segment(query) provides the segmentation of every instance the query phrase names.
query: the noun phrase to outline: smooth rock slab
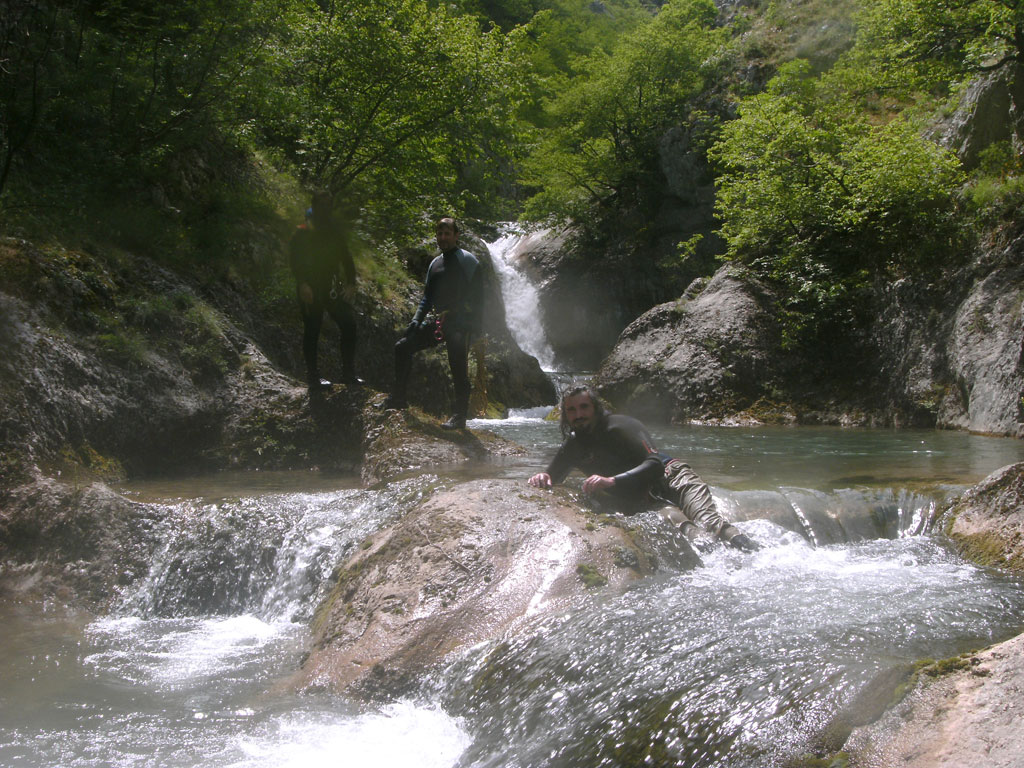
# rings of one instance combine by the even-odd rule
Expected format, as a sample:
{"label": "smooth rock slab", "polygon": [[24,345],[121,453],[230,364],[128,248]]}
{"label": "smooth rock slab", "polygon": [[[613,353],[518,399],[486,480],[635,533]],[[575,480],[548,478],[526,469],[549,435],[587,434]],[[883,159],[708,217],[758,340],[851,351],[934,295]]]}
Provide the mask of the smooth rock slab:
{"label": "smooth rock slab", "polygon": [[313,649],[302,669],[300,687],[335,690],[352,686],[373,692],[399,693],[404,682],[451,653],[497,637],[568,606],[593,589],[617,589],[655,569],[650,554],[642,550],[626,530],[578,508],[568,490],[541,491],[514,480],[477,480],[437,493],[392,527],[375,535],[340,569],[335,588],[315,617]]}

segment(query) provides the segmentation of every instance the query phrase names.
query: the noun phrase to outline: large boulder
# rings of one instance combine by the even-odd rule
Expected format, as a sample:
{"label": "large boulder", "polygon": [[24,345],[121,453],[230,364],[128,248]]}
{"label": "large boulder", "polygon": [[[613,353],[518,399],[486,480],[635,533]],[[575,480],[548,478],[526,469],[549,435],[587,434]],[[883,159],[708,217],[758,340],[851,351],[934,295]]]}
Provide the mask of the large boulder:
{"label": "large boulder", "polygon": [[389,696],[401,691],[405,682],[452,653],[492,639],[566,607],[592,589],[618,589],[654,569],[650,554],[624,529],[582,511],[564,487],[551,492],[534,489],[517,480],[476,480],[437,493],[390,528],[376,534],[338,570],[337,583],[314,619],[313,649],[302,668],[300,686],[336,690],[349,687],[371,694],[384,689]]}
{"label": "large boulder", "polygon": [[779,330],[774,318],[772,296],[764,286],[737,268],[729,266],[721,268],[710,281],[695,283],[681,299],[654,307],[628,326],[598,372],[596,381],[601,393],[617,407],[645,420],[680,422],[723,418],[742,412],[770,394],[779,374]]}
{"label": "large boulder", "polygon": [[1005,244],[985,244],[970,264],[931,284],[905,277],[879,288],[877,295],[878,312],[873,335],[875,369],[872,373],[878,394],[870,405],[883,414],[886,422],[899,426],[934,426],[1024,438],[1024,322],[1024,302],[1018,289],[1024,279],[1024,237]]}
{"label": "large boulder", "polygon": [[1024,462],[1001,468],[965,493],[949,510],[945,531],[965,557],[986,565],[1007,568],[1024,573]]}

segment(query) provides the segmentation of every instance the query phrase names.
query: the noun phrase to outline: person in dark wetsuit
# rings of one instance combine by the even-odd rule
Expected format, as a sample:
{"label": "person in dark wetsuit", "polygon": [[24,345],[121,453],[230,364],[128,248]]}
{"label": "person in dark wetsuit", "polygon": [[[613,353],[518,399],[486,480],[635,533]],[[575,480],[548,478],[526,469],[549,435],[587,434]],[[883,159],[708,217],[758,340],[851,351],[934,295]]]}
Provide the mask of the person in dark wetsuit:
{"label": "person in dark wetsuit", "polygon": [[[428,269],[422,300],[404,335],[395,345],[396,383],[388,402],[393,409],[406,407],[407,384],[414,352],[445,343],[453,379],[455,401],[453,414],[442,426],[447,429],[465,429],[470,393],[470,382],[468,372],[468,354],[473,335],[478,329],[483,295],[482,276],[478,259],[458,246],[459,228],[453,218],[443,218],[437,223],[436,238],[441,254],[432,261]],[[437,314],[427,317],[432,310]]]}
{"label": "person in dark wetsuit", "polygon": [[530,477],[527,483],[538,488],[548,488],[563,481],[574,467],[588,475],[582,485],[586,494],[605,491],[618,500],[620,509],[628,515],[649,507],[651,502],[671,503],[679,508],[687,518],[682,525],[683,532],[692,537],[699,526],[732,546],[745,551],[754,551],[760,547],[718,513],[708,487],[686,463],[658,452],[649,433],[641,422],[629,416],[606,413],[598,398],[585,386],[566,390],[561,403],[561,426],[565,440],[545,470]]}
{"label": "person in dark wetsuit", "polygon": [[290,265],[296,280],[297,297],[303,324],[303,352],[309,389],[312,394],[332,387],[331,381],[321,378],[318,366],[318,343],[325,311],[333,318],[339,329],[344,384],[362,384],[353,371],[357,332],[355,312],[352,305],[355,294],[356,278],[355,264],[344,233],[332,216],[333,198],[328,192],[320,191],[313,194],[312,206],[307,213],[307,221],[296,230],[289,244]]}

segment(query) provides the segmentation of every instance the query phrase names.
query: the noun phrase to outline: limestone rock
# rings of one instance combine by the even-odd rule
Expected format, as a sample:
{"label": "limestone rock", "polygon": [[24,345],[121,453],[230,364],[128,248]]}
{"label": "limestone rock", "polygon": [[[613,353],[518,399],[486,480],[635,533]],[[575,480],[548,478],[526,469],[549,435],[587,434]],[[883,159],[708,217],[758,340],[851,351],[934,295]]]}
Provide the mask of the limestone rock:
{"label": "limestone rock", "polygon": [[424,415],[417,409],[393,410],[385,409],[382,395],[368,401],[362,420],[365,425],[364,454],[361,475],[364,483],[373,484],[413,470],[438,469],[462,464],[468,461],[482,461],[495,456],[521,455],[525,452],[523,448],[485,430],[444,430],[437,421]]}
{"label": "limestone rock", "polygon": [[101,483],[78,484],[72,480],[67,483],[51,478],[36,477],[34,481],[9,492],[0,511],[0,591],[12,597],[21,595],[51,597],[65,604],[82,606],[94,610],[106,608],[116,595],[116,589],[146,573],[156,540],[155,529],[164,511],[158,506],[130,501]]}
{"label": "limestone rock", "polygon": [[1019,289],[1024,283],[1024,266],[1019,257],[1024,241],[1018,241],[1007,249],[993,269],[972,285],[970,292],[956,310],[947,349],[949,376],[954,385],[949,388],[939,408],[938,419],[939,426],[1024,438],[1024,300]]}
{"label": "limestone rock", "polygon": [[[907,696],[877,721],[854,731],[843,750],[851,755],[850,766],[858,768],[888,768],[895,765],[911,768],[1008,768],[1019,765],[1024,749],[1024,634],[979,652],[967,654],[924,668]],[[1016,464],[998,470],[962,496],[948,511],[946,530],[965,556],[988,565],[1024,571],[1024,464]]]}
{"label": "limestone rock", "polygon": [[1024,462],[1002,468],[968,491],[949,510],[946,531],[965,557],[986,565],[1009,568],[1018,571],[1024,571]]}
{"label": "limestone rock", "polygon": [[777,374],[778,330],[771,311],[771,299],[766,289],[736,269],[725,266],[703,287],[697,287],[679,300],[657,306],[626,327],[615,348],[606,359],[597,376],[598,389],[617,407],[644,419],[681,422],[719,417],[740,412],[765,396]]}
{"label": "limestone rock", "polygon": [[851,768],[889,768],[896,765],[906,768],[1012,768],[1019,765],[1024,749],[1024,634],[976,654],[969,654],[956,660],[955,671],[933,677],[925,674],[914,691],[876,723],[854,731],[846,746]]}
{"label": "limestone rock", "polygon": [[314,623],[314,649],[303,667],[301,686],[335,690],[355,685],[370,693],[383,684],[391,696],[407,676],[415,675],[451,653],[493,638],[567,606],[594,588],[617,589],[653,569],[649,557],[621,527],[599,525],[574,504],[567,490],[539,491],[519,481],[479,479],[436,494],[390,528],[375,535],[340,569],[333,592],[320,608]]}

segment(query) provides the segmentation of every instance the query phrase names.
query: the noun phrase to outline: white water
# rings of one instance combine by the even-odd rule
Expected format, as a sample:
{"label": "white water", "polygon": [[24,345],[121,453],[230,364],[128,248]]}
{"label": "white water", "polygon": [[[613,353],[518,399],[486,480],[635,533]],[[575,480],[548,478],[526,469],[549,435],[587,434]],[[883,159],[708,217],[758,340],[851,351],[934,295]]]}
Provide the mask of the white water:
{"label": "white water", "polygon": [[544,371],[558,371],[554,353],[545,336],[544,330],[539,320],[541,316],[537,289],[526,275],[517,266],[517,257],[542,235],[538,233],[525,234],[510,231],[488,246],[496,270],[498,274],[506,310],[506,322],[515,340],[522,350],[536,358]]}

